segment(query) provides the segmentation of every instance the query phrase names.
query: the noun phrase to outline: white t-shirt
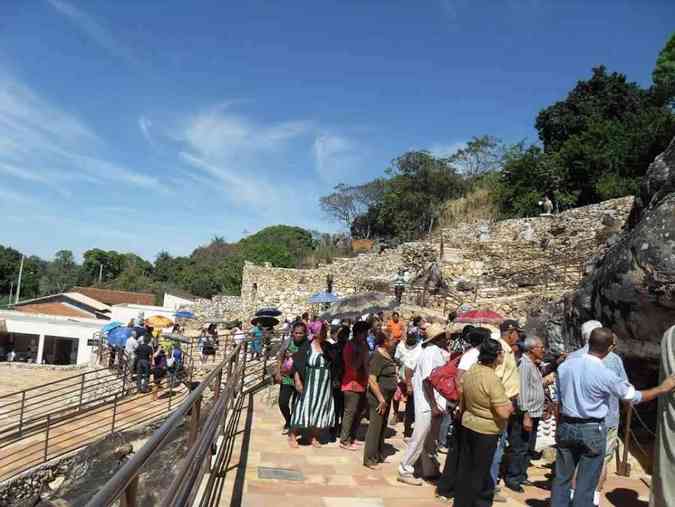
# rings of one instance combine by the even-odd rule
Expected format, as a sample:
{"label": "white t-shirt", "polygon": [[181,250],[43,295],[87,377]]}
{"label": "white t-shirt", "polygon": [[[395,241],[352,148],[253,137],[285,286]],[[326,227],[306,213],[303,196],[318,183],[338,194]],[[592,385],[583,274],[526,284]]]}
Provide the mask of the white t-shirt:
{"label": "white t-shirt", "polygon": [[479,347],[473,347],[465,352],[460,359],[458,365],[458,369],[461,370],[468,371],[472,366],[478,362],[479,352]]}
{"label": "white t-shirt", "polygon": [[422,348],[421,344],[417,344],[409,348],[402,340],[397,346],[395,354],[395,359],[399,361],[404,367],[414,371],[415,367],[423,349]]}
{"label": "white t-shirt", "polygon": [[[423,381],[429,377],[434,369],[444,365],[446,362],[446,358],[441,348],[436,345],[432,344],[423,349],[418,359],[412,381],[415,409],[424,412],[430,412],[431,408],[424,394],[423,385]],[[436,403],[439,408],[444,410],[446,406],[446,400],[434,389],[434,394]]]}
{"label": "white t-shirt", "polygon": [[132,336],[127,339],[125,347],[125,352],[126,350],[127,355],[129,355],[133,354],[138,346],[138,341]]}

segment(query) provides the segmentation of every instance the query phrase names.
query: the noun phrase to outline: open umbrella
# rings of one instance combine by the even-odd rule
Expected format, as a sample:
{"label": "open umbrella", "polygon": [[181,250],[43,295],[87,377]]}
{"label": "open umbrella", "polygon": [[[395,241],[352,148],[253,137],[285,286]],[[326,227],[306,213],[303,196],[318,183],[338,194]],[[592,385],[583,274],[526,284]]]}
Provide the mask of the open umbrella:
{"label": "open umbrella", "polygon": [[193,319],[195,318],[193,313],[189,311],[178,311],[174,314],[176,318],[185,319]]}
{"label": "open umbrella", "polygon": [[130,337],[133,331],[131,328],[125,327],[116,327],[108,333],[107,338],[108,344],[119,347],[124,347],[128,338]]}
{"label": "open umbrella", "polygon": [[118,321],[112,321],[102,327],[101,332],[104,333],[108,333],[114,329],[117,328],[124,326],[124,324]]}
{"label": "open umbrella", "polygon": [[279,324],[279,320],[277,318],[270,316],[265,315],[261,316],[256,316],[251,320],[251,324],[256,325],[260,325],[263,327],[273,327]]}
{"label": "open umbrella", "polygon": [[471,324],[484,324],[499,325],[504,319],[504,317],[498,313],[490,310],[472,310],[464,313],[461,313],[455,321],[456,323]]}
{"label": "open umbrella", "polygon": [[272,307],[265,307],[267,308],[262,308],[257,311],[256,310],[255,316],[261,316],[276,317],[282,315],[282,312],[276,308]]}
{"label": "open umbrella", "polygon": [[316,304],[333,303],[338,300],[337,296],[330,292],[323,291],[313,294],[309,299],[309,304]]}
{"label": "open umbrella", "polygon": [[164,328],[169,327],[173,325],[173,321],[165,316],[155,315],[145,319],[145,324],[151,327],[156,328]]}
{"label": "open umbrella", "polygon": [[376,292],[367,292],[341,298],[338,302],[332,303],[329,309],[319,317],[323,320],[327,320],[348,318],[353,319],[357,318],[366,313],[376,313],[382,311],[390,311],[397,307],[395,298],[387,294]]}

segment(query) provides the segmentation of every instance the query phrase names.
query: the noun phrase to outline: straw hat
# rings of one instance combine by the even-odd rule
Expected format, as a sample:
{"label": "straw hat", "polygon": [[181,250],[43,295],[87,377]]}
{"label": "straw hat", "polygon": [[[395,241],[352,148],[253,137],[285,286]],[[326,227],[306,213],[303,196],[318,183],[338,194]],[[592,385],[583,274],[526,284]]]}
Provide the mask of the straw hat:
{"label": "straw hat", "polygon": [[430,342],[437,338],[438,336],[447,332],[447,327],[439,323],[434,322],[424,327],[425,333],[426,331],[426,336],[423,342],[425,344]]}

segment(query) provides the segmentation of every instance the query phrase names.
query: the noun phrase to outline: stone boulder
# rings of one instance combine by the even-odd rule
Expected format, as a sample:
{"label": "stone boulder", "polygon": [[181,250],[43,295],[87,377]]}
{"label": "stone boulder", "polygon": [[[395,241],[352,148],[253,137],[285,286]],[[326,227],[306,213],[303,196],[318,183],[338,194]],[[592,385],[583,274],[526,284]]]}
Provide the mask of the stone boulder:
{"label": "stone boulder", "polygon": [[619,351],[626,357],[653,359],[659,356],[659,343],[664,331],[675,323],[675,138],[663,154],[658,156],[650,166],[641,184],[641,196],[636,201],[629,227],[611,245],[603,257],[598,258],[575,293],[546,310],[546,315],[534,316],[538,320],[540,329],[548,321],[555,330],[548,338],[554,348],[575,349],[581,344],[579,329],[584,320],[595,319],[612,328],[619,338]]}

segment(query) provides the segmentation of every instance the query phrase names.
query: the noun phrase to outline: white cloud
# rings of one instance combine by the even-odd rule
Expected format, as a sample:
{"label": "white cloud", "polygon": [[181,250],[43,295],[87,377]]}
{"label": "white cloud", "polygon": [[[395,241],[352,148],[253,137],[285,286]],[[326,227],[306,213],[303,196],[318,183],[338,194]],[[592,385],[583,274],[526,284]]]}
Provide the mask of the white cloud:
{"label": "white cloud", "polygon": [[152,128],[152,122],[146,117],[142,115],[138,120],[138,124],[143,136],[150,145],[154,146],[155,144],[153,139],[150,133],[150,129]]}
{"label": "white cloud", "polygon": [[434,157],[439,158],[446,158],[453,154],[459,150],[466,147],[466,142],[454,142],[452,143],[437,143],[432,145],[427,149]]}
{"label": "white cloud", "polygon": [[270,124],[261,123],[244,116],[226,112],[227,105],[221,105],[188,118],[175,138],[183,142],[183,149],[179,155],[186,164],[201,172],[190,179],[203,182],[203,174],[219,184],[219,188],[237,205],[246,205],[247,209],[280,219],[278,213],[283,213],[293,202],[293,190],[290,184],[284,183],[280,169],[287,160],[287,154],[293,145],[300,142],[311,132],[312,124],[306,121],[288,121]]}
{"label": "white cloud", "polygon": [[164,192],[169,190],[157,179],[106,160],[100,153],[105,152],[105,143],[96,133],[77,117],[55,106],[7,74],[0,67],[0,165],[0,171],[9,176],[42,184],[57,189],[61,194],[70,193],[60,183],[79,180],[95,184],[113,183]]}
{"label": "white cloud", "polygon": [[118,40],[102,25],[91,16],[79,8],[64,0],[46,0],[49,5],[72,22],[78,29],[102,47],[115,56],[122,58],[128,62],[135,63],[135,58],[132,52]]}
{"label": "white cloud", "polygon": [[336,135],[323,134],[318,136],[315,140],[313,146],[313,154],[315,159],[317,172],[323,180],[332,184],[341,181],[349,179],[344,177],[349,175],[358,167],[359,163],[355,143],[345,137]]}

